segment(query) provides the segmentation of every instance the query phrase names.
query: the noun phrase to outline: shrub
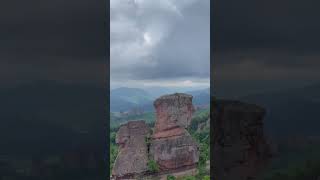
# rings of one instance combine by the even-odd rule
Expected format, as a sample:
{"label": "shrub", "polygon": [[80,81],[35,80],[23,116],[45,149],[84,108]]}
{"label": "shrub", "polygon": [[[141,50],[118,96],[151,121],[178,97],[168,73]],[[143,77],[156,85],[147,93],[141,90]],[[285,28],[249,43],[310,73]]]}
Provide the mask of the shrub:
{"label": "shrub", "polygon": [[175,176],[169,175],[167,176],[167,180],[176,180]]}
{"label": "shrub", "polygon": [[210,180],[210,176],[207,175],[203,177],[202,180]]}
{"label": "shrub", "polygon": [[115,144],[116,134],[116,132],[111,132],[110,137],[110,142],[114,144]]}
{"label": "shrub", "polygon": [[110,148],[110,173],[112,169],[115,162],[116,158],[118,154],[118,147],[116,145],[112,144],[109,145],[111,145]]}
{"label": "shrub", "polygon": [[152,172],[158,172],[159,171],[159,167],[157,163],[155,163],[157,162],[153,160],[149,160],[147,166],[148,164],[148,170]]}
{"label": "shrub", "polygon": [[145,139],[145,143],[148,145],[146,146],[150,146],[151,142],[150,136],[146,136]]}
{"label": "shrub", "polygon": [[195,180],[197,179],[193,176],[187,176],[182,179],[184,180]]}

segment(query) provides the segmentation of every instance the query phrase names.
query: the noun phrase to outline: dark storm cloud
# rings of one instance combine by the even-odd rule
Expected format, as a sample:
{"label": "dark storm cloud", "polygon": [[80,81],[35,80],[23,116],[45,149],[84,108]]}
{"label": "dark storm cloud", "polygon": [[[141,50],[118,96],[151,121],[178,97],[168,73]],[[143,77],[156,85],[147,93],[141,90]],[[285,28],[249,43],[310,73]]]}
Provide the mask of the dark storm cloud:
{"label": "dark storm cloud", "polygon": [[[240,1],[234,0],[215,1],[213,11],[213,28],[211,32],[214,37],[213,49],[214,65],[213,73],[217,89],[223,89],[230,88],[230,84],[237,84],[233,89],[237,86],[241,85],[249,91],[253,89],[260,90],[271,87],[275,88],[279,87],[284,88],[294,85],[301,86],[302,84],[320,81],[320,74],[318,70],[320,66],[320,34],[319,36],[320,24],[318,23],[320,2],[313,0],[302,1],[294,0],[282,0],[284,1],[270,0],[257,1],[251,0]],[[254,89],[253,84],[258,84]]]}
{"label": "dark storm cloud", "polygon": [[138,66],[134,69],[136,72],[137,78],[150,79],[163,79],[181,77],[190,77],[207,78],[210,76],[209,72],[210,58],[209,29],[210,23],[209,10],[204,6],[208,3],[201,3],[187,9],[184,17],[185,21],[178,22],[175,29],[168,35],[167,40],[160,44],[154,52],[153,56],[159,63],[155,66],[144,69]]}
{"label": "dark storm cloud", "polygon": [[125,3],[125,1],[116,1],[111,1],[111,73],[112,81],[125,81],[126,83],[131,80],[140,81],[140,82],[153,80],[158,81],[165,81],[178,82],[187,81],[198,82],[209,79],[210,71],[209,67],[210,63],[210,6],[210,0],[186,0],[182,1],[174,0],[167,0],[152,2],[146,0],[126,1],[131,3]]}
{"label": "dark storm cloud", "polygon": [[234,0],[228,0],[224,1],[216,1],[215,8],[213,12],[214,18],[214,25],[216,49],[220,50],[236,48],[282,48],[301,51],[307,50],[309,51],[316,50],[320,47],[319,43],[320,37],[318,34],[320,27],[318,20],[320,13],[318,9],[320,5],[320,1],[310,0],[303,1],[293,0],[284,0],[280,1],[274,0],[253,1],[253,0],[238,1]]}
{"label": "dark storm cloud", "polygon": [[[80,81],[84,76],[88,80],[97,80],[97,71],[104,72],[105,64],[105,33],[105,4],[100,1],[74,0],[69,1],[59,0],[44,0],[40,1],[36,0],[26,1],[11,0],[1,4],[0,21],[1,21],[0,36],[0,56],[1,60],[0,65],[2,80],[12,82],[14,78],[18,81],[26,81],[53,79],[61,80],[66,79],[72,81]],[[101,77],[104,74],[100,73]]]}

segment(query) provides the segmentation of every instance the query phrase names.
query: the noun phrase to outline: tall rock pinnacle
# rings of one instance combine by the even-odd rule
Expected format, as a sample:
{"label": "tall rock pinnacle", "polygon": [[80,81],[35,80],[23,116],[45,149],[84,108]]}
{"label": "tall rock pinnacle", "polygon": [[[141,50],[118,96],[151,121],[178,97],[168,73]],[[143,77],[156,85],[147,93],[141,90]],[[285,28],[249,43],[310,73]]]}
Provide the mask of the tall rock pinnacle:
{"label": "tall rock pinnacle", "polygon": [[213,148],[212,150],[214,179],[223,180],[247,180],[249,179],[254,180],[260,171],[266,164],[270,155],[269,147],[266,142],[263,132],[263,118],[265,114],[265,110],[258,106],[252,104],[248,104],[236,101],[220,101],[212,103],[213,115]]}
{"label": "tall rock pinnacle", "polygon": [[153,136],[153,140],[151,146],[150,151],[153,158],[158,164],[161,170],[169,170],[183,168],[192,167],[196,165],[199,159],[199,149],[197,144],[192,138],[185,128],[190,124],[194,110],[192,103],[192,96],[185,94],[179,93],[170,95],[166,95],[159,98],[154,102],[154,106],[156,110],[156,119],[155,128]]}

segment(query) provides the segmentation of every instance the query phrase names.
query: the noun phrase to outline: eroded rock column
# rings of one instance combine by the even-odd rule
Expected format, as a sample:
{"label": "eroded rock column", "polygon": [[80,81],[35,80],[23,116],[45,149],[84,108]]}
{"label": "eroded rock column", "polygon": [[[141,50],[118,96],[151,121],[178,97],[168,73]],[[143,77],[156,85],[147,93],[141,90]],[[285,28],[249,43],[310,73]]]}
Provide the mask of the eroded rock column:
{"label": "eroded rock column", "polygon": [[119,153],[115,162],[112,172],[113,177],[116,179],[129,179],[137,175],[145,173],[148,169],[147,165],[148,161],[148,152],[147,145],[145,141],[145,137],[149,134],[150,130],[146,123],[142,121],[129,121],[128,123],[121,125],[119,130],[116,136],[116,142],[119,146]]}
{"label": "eroded rock column", "polygon": [[260,171],[266,164],[270,156],[270,150],[263,135],[263,120],[265,113],[264,109],[255,105],[243,103],[236,101],[219,101],[213,103],[213,135],[213,148],[211,154],[213,158],[213,175],[214,179],[223,180],[254,180]]}
{"label": "eroded rock column", "polygon": [[150,149],[150,153],[154,160],[158,163],[160,170],[164,171],[167,170],[176,170],[182,168],[194,167],[197,163],[199,159],[199,151],[197,143],[195,142],[185,128],[190,124],[194,110],[192,103],[192,96],[185,94],[179,93],[170,95],[166,95],[159,98],[154,102],[154,106],[156,110],[156,120],[154,132],[152,137],[152,141]]}

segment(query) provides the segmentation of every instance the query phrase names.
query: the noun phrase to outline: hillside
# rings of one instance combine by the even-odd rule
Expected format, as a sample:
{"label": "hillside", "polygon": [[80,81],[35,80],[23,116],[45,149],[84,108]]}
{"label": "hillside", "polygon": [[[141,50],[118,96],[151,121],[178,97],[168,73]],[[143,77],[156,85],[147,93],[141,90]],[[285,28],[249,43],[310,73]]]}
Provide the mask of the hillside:
{"label": "hillside", "polygon": [[193,97],[193,104],[196,105],[206,105],[210,104],[210,88],[206,88],[208,89],[204,89],[191,91],[186,92],[187,94],[191,94]]}
{"label": "hillside", "polygon": [[[120,116],[116,113],[112,113],[111,111],[110,116],[110,128],[115,129],[116,129],[122,124],[127,122],[131,120],[141,120],[141,119],[145,120],[147,124],[152,125],[154,124],[155,118],[155,113],[153,112],[145,112],[142,114],[136,115],[132,115]],[[203,120],[205,115],[205,117],[209,115],[208,114],[210,108],[208,106],[208,108],[197,110],[193,115],[196,120],[190,124],[192,125],[190,126],[196,126],[197,129],[199,123],[203,123],[201,120]],[[200,121],[197,121],[197,119],[201,119]],[[196,123],[195,124],[195,125],[192,124]]]}
{"label": "hillside", "polygon": [[273,136],[305,135],[311,136],[314,135],[320,135],[318,128],[320,124],[318,112],[320,108],[320,84],[317,84],[300,88],[284,90],[270,93],[258,94],[243,97],[240,99],[247,102],[259,104],[267,109],[267,114],[265,122],[266,124],[266,129],[269,134]]}
{"label": "hillside", "polygon": [[[1,168],[0,179],[33,179],[39,177],[36,179],[76,179],[80,180],[97,179],[105,174],[105,171],[98,168],[89,168],[92,167],[102,167],[106,164],[102,158],[106,147],[105,139],[106,133],[105,127],[107,110],[105,108],[107,96],[103,87],[99,88],[91,85],[81,84],[65,84],[52,81],[40,81],[8,89],[0,88],[0,118],[1,122],[0,131],[0,166]],[[48,173],[43,172],[50,172],[50,178]]]}
{"label": "hillside", "polygon": [[319,176],[319,167],[320,158],[319,151],[320,143],[319,139],[320,135],[318,128],[320,124],[318,112],[320,108],[320,84],[311,85],[299,88],[295,88],[269,93],[256,94],[241,98],[245,101],[261,105],[266,108],[267,112],[265,122],[265,129],[274,147],[274,157],[262,177],[263,180],[292,179],[302,180],[309,179],[317,179]]}
{"label": "hillside", "polygon": [[152,101],[152,96],[145,91],[141,89],[136,88],[132,88],[122,87],[123,88],[118,88],[110,91],[110,110],[113,111],[126,111],[129,109],[146,104]]}
{"label": "hillside", "polygon": [[137,115],[118,116],[114,113],[110,113],[110,128],[117,128],[122,124],[127,122],[131,120],[140,120],[142,119],[146,121],[146,123],[151,124],[153,124],[155,120],[155,116],[154,112],[145,112],[145,113]]}
{"label": "hillside", "polygon": [[[165,94],[178,92],[176,88],[158,88],[156,87],[143,89],[122,87],[123,88],[118,88],[111,91],[110,98],[110,109],[112,112],[129,111],[134,108],[138,108],[142,110],[142,111],[151,112],[154,110],[153,105],[153,101],[155,98]],[[210,92],[209,88],[198,90],[189,90],[185,88],[183,92],[193,95],[193,101],[195,106],[208,105],[210,102]]]}
{"label": "hillside", "polygon": [[[0,115],[2,124],[0,127],[0,138],[1,151],[13,153],[24,154],[28,152],[35,152],[34,147],[48,153],[58,150],[63,150],[64,147],[70,146],[70,142],[74,142],[74,145],[78,144],[93,143],[98,140],[97,137],[103,137],[103,125],[105,120],[104,116],[107,111],[103,108],[105,103],[101,98],[103,95],[103,88],[99,88],[92,86],[79,85],[71,84],[73,85],[64,84],[48,81],[42,81],[9,89],[1,89]],[[15,148],[21,146],[21,143],[28,143],[22,148]],[[2,137],[12,137],[10,138],[1,138]],[[82,139],[82,142],[77,140]]]}

